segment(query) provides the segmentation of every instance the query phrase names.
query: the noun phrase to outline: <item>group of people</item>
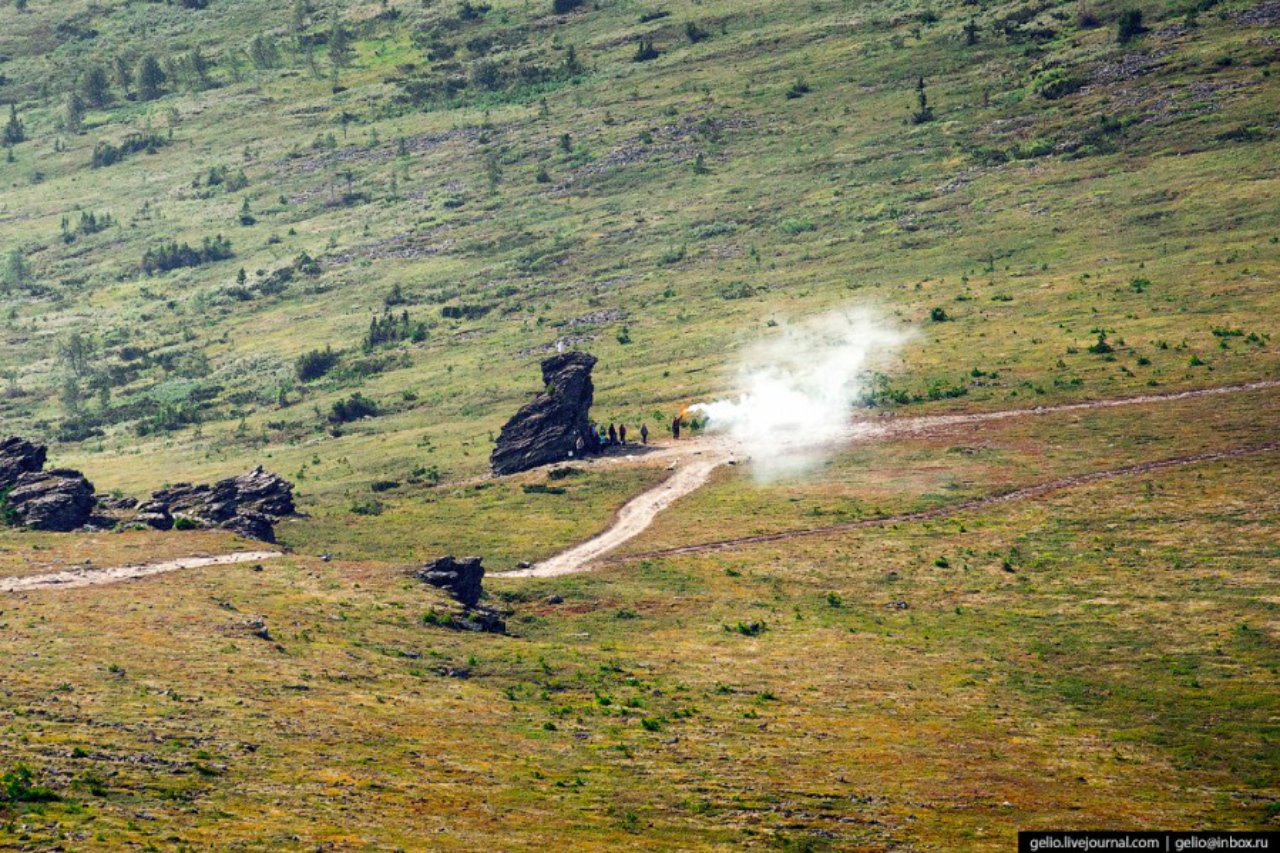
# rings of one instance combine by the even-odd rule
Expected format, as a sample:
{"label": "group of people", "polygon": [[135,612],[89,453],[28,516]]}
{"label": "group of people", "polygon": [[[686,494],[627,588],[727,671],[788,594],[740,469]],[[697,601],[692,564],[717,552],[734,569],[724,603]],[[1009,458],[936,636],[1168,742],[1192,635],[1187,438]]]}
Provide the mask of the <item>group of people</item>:
{"label": "group of people", "polygon": [[[610,447],[627,445],[628,430],[625,424],[598,424],[592,421],[584,435],[577,439],[577,455],[599,453]],[[683,421],[682,414],[677,414],[672,421],[671,430],[673,439],[679,439]],[[648,424],[642,424],[639,431],[641,445],[647,445],[650,434]]]}
{"label": "group of people", "polygon": [[[607,425],[592,423],[589,433],[594,440],[594,447],[589,448],[596,451],[613,446],[626,446],[628,431],[625,424],[615,425],[611,423]],[[640,431],[640,439],[642,444],[647,445],[649,436],[649,430],[647,424],[642,424]]]}

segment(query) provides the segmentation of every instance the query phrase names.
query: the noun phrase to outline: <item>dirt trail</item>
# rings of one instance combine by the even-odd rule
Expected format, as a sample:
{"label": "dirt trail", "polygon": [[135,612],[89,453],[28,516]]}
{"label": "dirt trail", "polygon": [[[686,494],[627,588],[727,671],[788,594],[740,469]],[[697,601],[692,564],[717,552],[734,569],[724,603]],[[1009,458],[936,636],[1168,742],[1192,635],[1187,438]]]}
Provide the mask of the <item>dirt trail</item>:
{"label": "dirt trail", "polygon": [[890,434],[915,433],[927,432],[934,429],[1014,418],[1169,402],[1280,387],[1280,380],[1263,380],[1256,382],[1177,392],[1037,407],[1028,409],[1016,409],[968,414],[925,416],[855,421],[852,426],[870,437],[879,437]]}
{"label": "dirt trail", "polygon": [[72,588],[112,583],[180,570],[255,561],[260,561],[282,556],[282,552],[273,550],[237,552],[223,555],[183,558],[155,563],[107,568],[85,568],[40,575],[6,578],[0,578],[0,592],[21,592],[49,588]]}
{"label": "dirt trail", "polygon": [[783,541],[804,537],[827,535],[872,527],[934,519],[970,510],[1036,497],[1067,488],[1115,478],[1204,462],[1231,459],[1280,449],[1280,441],[1265,444],[1171,458],[1064,478],[1005,492],[962,501],[925,510],[818,527],[749,536],[644,552],[605,560],[606,564],[617,564],[645,559],[729,549],[753,544]]}
{"label": "dirt trail", "polygon": [[[494,574],[490,577],[553,577],[585,571],[595,561],[645,530],[660,511],[704,484],[714,469],[734,457],[732,446],[722,440],[706,439],[668,446],[653,454],[657,458],[674,458],[681,469],[657,487],[634,498],[618,511],[613,524],[599,535],[527,569]],[[867,419],[852,422],[843,439],[847,441],[880,439],[898,434],[919,434],[955,426],[1022,417],[1167,402],[1280,387],[1280,380],[1264,380],[1249,383],[1114,399],[969,414]],[[1031,497],[1074,485],[1151,470],[1272,450],[1275,445],[1252,447],[1171,459],[1075,477],[917,513],[849,523],[845,525],[701,544],[604,561],[613,563],[653,556],[679,554],[903,521],[919,520],[996,503]],[[679,461],[696,456],[703,457],[687,464]]]}
{"label": "dirt trail", "polygon": [[611,526],[598,535],[531,568],[495,574],[491,577],[551,577],[573,573],[642,532],[658,514],[677,499],[690,493],[704,484],[712,472],[731,458],[731,454],[719,448],[705,447],[703,456],[677,467],[674,474],[655,487],[629,502],[618,511]]}

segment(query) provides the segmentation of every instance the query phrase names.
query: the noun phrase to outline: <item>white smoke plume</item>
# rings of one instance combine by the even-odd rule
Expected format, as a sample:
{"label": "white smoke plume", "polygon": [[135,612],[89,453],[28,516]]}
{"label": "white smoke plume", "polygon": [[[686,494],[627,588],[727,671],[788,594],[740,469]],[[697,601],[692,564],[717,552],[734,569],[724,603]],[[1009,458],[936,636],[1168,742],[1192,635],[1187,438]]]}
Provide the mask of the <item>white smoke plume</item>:
{"label": "white smoke plume", "polygon": [[867,390],[873,369],[883,366],[912,335],[868,308],[855,307],[838,310],[798,323],[786,325],[778,336],[748,348],[743,354],[738,373],[739,397],[691,405],[688,412],[707,417],[707,431],[726,435],[738,451],[749,456],[754,476],[765,481],[802,475],[830,457],[840,440],[849,436],[849,422],[853,407]]}

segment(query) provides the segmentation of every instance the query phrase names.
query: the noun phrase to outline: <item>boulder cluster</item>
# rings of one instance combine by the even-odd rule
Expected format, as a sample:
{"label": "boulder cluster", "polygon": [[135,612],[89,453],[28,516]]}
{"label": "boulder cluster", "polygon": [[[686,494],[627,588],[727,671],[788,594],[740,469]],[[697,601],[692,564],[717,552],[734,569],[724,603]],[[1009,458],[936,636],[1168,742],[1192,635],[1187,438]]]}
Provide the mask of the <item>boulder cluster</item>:
{"label": "boulder cluster", "polygon": [[458,626],[469,630],[505,633],[506,626],[496,610],[479,604],[482,594],[482,580],[485,573],[481,557],[466,557],[459,559],[452,556],[445,556],[426,564],[415,572],[415,576],[420,580],[445,591],[464,607],[462,617],[454,623]]}
{"label": "boulder cluster", "polygon": [[268,542],[275,542],[274,523],[282,518],[295,514],[292,483],[259,466],[248,473],[209,484],[178,483],[153,493],[150,499],[138,505],[137,520],[161,530],[187,526],[221,528],[233,531],[247,538]]}
{"label": "boulder cluster", "polygon": [[68,469],[43,470],[47,454],[47,448],[15,436],[0,440],[0,512],[5,522],[35,530],[66,532],[89,524],[96,506],[94,487],[80,472]]}
{"label": "boulder cluster", "polygon": [[597,358],[585,352],[566,352],[543,360],[541,366],[544,390],[515,414],[502,429],[491,456],[491,466],[494,474],[505,475],[572,458],[595,443],[588,415],[593,399],[594,390],[591,374]]}
{"label": "boulder cluster", "polygon": [[[155,492],[140,506],[135,498],[96,496],[94,486],[81,472],[68,469],[44,470],[47,448],[16,436],[0,439],[0,522],[35,530],[64,532],[82,529],[108,529],[122,522],[135,521],[163,530],[191,527],[228,529],[248,538],[274,543],[274,522],[295,513],[292,484],[260,466],[245,474],[210,484],[181,483]],[[136,506],[137,514],[131,518],[129,514]]]}

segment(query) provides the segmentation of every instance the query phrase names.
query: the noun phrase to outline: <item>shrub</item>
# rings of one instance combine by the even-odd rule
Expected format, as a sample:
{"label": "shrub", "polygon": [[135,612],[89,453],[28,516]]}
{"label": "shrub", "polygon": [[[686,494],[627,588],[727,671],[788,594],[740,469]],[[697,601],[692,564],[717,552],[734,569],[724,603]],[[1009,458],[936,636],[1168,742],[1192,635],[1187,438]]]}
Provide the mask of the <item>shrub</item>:
{"label": "shrub", "polygon": [[474,305],[462,304],[454,306],[443,306],[441,309],[442,316],[449,319],[477,319],[484,316],[492,310],[492,306],[482,305]]}
{"label": "shrub", "polygon": [[934,307],[930,312],[930,318],[932,322],[944,322],[951,319],[943,307]]}
{"label": "shrub", "polygon": [[218,235],[213,238],[205,238],[201,247],[197,249],[184,242],[180,244],[174,241],[149,250],[145,253],[141,262],[141,270],[148,275],[184,267],[192,267],[233,257],[230,240]]}
{"label": "shrub", "polygon": [[299,356],[295,364],[295,372],[299,380],[306,382],[312,381],[323,376],[338,363],[340,355],[334,352],[329,346],[322,350],[313,350]]}
{"label": "shrub", "polygon": [[803,233],[815,231],[816,227],[814,223],[808,219],[798,218],[791,218],[783,220],[780,224],[780,227],[783,232],[791,237]]}
{"label": "shrub", "polygon": [[358,501],[353,503],[350,510],[353,514],[368,516],[376,516],[381,514],[384,510],[384,505],[379,501],[375,499],[371,499],[366,501]]}
{"label": "shrub", "polygon": [[1036,93],[1046,100],[1055,100],[1074,93],[1083,87],[1086,82],[1085,78],[1070,75],[1061,69],[1053,69],[1037,79],[1034,85]]}
{"label": "shrub", "polygon": [[633,62],[643,62],[655,60],[660,56],[660,52],[655,48],[651,39],[641,39],[637,46],[637,51],[633,58]]}
{"label": "shrub", "polygon": [[354,421],[364,417],[373,417],[379,415],[379,408],[375,402],[356,392],[346,400],[334,401],[328,421],[338,424]]}
{"label": "shrub", "polygon": [[690,21],[686,25],[685,29],[687,37],[691,43],[699,43],[708,39],[710,35],[709,32],[701,28],[694,22]]}
{"label": "shrub", "polygon": [[424,322],[413,323],[407,310],[398,315],[387,312],[380,318],[376,316],[372,319],[363,343],[364,350],[368,352],[380,345],[399,342],[406,339],[419,343],[427,338],[427,330]]}
{"label": "shrub", "polygon": [[733,300],[749,298],[755,294],[756,290],[747,281],[740,281],[727,284],[718,289],[718,293],[722,299],[729,300]]}
{"label": "shrub", "polygon": [[787,91],[785,96],[789,99],[798,99],[811,91],[809,84],[802,78],[798,78],[792,86]]}
{"label": "shrub", "polygon": [[1143,24],[1143,15],[1140,9],[1130,8],[1121,12],[1117,26],[1117,41],[1122,44],[1126,44],[1147,31]]}
{"label": "shrub", "polygon": [[1114,349],[1107,339],[1105,331],[1099,331],[1096,342],[1088,347],[1088,351],[1092,354],[1107,354],[1112,353]]}
{"label": "shrub", "polygon": [[562,487],[549,486],[542,483],[535,483],[533,484],[523,484],[522,491],[526,494],[538,494],[561,495],[566,494],[566,489]]}
{"label": "shrub", "polygon": [[144,134],[132,134],[128,136],[118,145],[114,145],[108,142],[99,142],[95,145],[91,161],[91,168],[99,168],[111,165],[120,161],[130,154],[144,151],[150,154],[169,144],[168,139],[156,133]]}
{"label": "shrub", "polygon": [[48,788],[34,783],[34,775],[30,768],[23,764],[19,763],[0,777],[0,800],[11,802],[49,802],[59,800],[58,795]]}

